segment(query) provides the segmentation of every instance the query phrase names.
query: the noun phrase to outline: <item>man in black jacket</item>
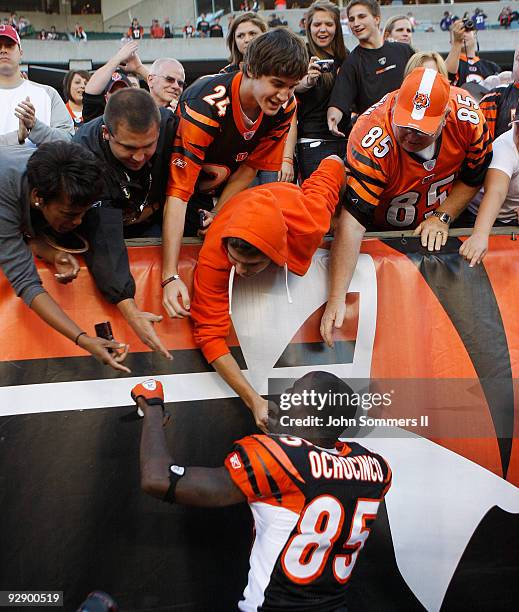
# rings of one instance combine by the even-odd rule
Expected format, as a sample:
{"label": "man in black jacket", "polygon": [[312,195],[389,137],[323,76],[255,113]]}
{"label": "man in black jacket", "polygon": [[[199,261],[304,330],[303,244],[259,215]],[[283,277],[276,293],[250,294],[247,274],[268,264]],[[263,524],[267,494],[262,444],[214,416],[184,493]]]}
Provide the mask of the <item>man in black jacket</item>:
{"label": "man in black jacket", "polygon": [[171,355],[162,344],[152,325],[162,320],[161,316],[141,311],[135,303],[135,282],[130,271],[127,251],[124,241],[125,237],[160,235],[160,225],[169,170],[169,162],[178,118],[166,109],[159,109],[150,95],[146,91],[127,88],[110,97],[103,116],[82,126],[73,138],[94,153],[103,169],[103,188],[98,200],[86,214],[80,231],[89,240],[90,248],[85,259],[99,289],[108,301],[116,304],[139,338],[152,349],[171,360]]}

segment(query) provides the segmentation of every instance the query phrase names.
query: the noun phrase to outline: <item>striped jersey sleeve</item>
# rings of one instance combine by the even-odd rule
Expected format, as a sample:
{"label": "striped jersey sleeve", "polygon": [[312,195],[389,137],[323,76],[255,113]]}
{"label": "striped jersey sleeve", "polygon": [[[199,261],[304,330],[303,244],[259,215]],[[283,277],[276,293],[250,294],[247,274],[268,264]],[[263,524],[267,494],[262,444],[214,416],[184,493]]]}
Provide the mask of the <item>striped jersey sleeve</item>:
{"label": "striped jersey sleeve", "polygon": [[276,441],[267,435],[252,435],[237,441],[225,461],[225,466],[234,482],[247,498],[249,504],[258,501],[275,505],[283,506],[289,509],[299,510],[304,502],[304,495],[301,490],[304,480],[286,453]]}
{"label": "striped jersey sleeve", "polygon": [[495,139],[495,131],[498,112],[501,99],[501,92],[499,90],[492,92],[490,92],[481,99],[479,103],[480,108],[484,116],[492,139]]}

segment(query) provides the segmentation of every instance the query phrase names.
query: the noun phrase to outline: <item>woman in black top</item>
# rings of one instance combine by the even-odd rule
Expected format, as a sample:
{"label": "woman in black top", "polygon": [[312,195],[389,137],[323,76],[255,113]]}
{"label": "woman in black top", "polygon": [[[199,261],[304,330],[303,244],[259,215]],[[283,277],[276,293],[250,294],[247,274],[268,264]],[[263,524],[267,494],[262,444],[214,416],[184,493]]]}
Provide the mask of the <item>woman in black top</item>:
{"label": "woman in black top", "polygon": [[[318,0],[312,4],[306,16],[306,30],[310,59],[308,73],[296,88],[298,103],[297,116],[298,120],[297,141],[297,158],[300,177],[303,181],[317,168],[322,159],[333,154],[344,157],[346,148],[346,138],[332,135],[327,126],[327,111],[328,103],[338,71],[348,53],[345,47],[340,22],[340,12],[336,5],[328,1]],[[343,126],[342,132],[346,132],[349,126]],[[329,61],[320,63],[323,59]]]}

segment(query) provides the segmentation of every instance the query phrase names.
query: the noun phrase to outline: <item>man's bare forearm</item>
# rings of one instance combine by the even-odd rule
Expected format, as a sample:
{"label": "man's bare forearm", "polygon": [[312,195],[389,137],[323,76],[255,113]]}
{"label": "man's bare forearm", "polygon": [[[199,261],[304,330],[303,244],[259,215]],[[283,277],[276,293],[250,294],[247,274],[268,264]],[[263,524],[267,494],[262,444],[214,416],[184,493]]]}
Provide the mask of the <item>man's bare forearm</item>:
{"label": "man's bare forearm", "polygon": [[[140,455],[141,487],[148,494],[159,499],[163,500],[170,487],[169,466],[173,463],[173,459],[168,449],[164,429],[164,419],[161,405],[149,405],[144,398],[139,397],[137,403],[144,415],[143,427],[141,436]],[[198,467],[185,468],[184,475],[178,480],[174,493],[175,503],[203,507],[223,507],[245,501],[245,496],[234,484],[225,467],[214,468]]]}
{"label": "man's bare forearm", "polygon": [[356,267],[360,250],[361,243],[365,233],[365,228],[351,215],[344,208],[340,216],[335,233],[334,240],[331,246],[329,280],[330,284],[328,300],[338,299],[343,300],[346,294]]}
{"label": "man's bare forearm", "polygon": [[162,237],[163,258],[162,273],[163,280],[173,275],[178,273],[178,262],[184,229],[186,208],[187,204],[179,198],[171,196],[167,198],[164,211],[164,219]]}
{"label": "man's bare forearm", "polygon": [[96,70],[88,82],[85,87],[85,92],[91,95],[98,95],[104,92],[105,89],[110,80],[113,73],[119,66],[118,59],[115,57],[111,57],[105,65]]}
{"label": "man's bare forearm", "polygon": [[240,397],[250,409],[256,399],[260,398],[259,394],[254,390],[241,371],[234,357],[229,352],[213,361],[212,365],[219,374],[224,380]]}
{"label": "man's bare forearm", "polygon": [[454,219],[460,215],[480,189],[479,185],[476,187],[468,186],[460,180],[456,180],[450,193],[443,203],[436,210],[447,213]]}
{"label": "man's bare forearm", "polygon": [[141,396],[136,402],[144,413],[140,447],[140,458],[141,486],[145,492],[159,499],[163,499],[169,487],[169,478],[168,469],[172,461],[166,442],[163,426],[163,411],[160,405],[149,406]]}
{"label": "man's bare forearm", "polygon": [[456,75],[458,73],[459,65],[459,61],[462,48],[462,43],[453,43],[450,50],[448,55],[445,60],[445,64],[448,72],[448,74]]}
{"label": "man's bare forearm", "polygon": [[474,227],[474,232],[481,232],[489,234],[504,202],[508,193],[510,182],[510,177],[500,170],[492,168],[488,170],[485,181],[485,190],[484,195],[479,207]]}
{"label": "man's bare forearm", "polygon": [[235,195],[247,189],[256,176],[257,170],[243,163],[231,176],[224,188],[214,209],[214,212],[219,212],[226,202]]}

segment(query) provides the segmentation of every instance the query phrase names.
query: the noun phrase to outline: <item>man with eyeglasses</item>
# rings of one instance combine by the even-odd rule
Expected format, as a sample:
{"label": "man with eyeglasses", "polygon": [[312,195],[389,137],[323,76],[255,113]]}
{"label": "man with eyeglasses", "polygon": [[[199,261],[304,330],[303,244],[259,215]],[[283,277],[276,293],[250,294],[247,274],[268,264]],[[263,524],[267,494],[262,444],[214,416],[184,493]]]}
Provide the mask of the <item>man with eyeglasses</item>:
{"label": "man with eyeglasses", "polygon": [[152,65],[147,80],[150,92],[153,98],[158,106],[168,108],[175,111],[179,98],[183,91],[185,83],[185,73],[182,64],[175,59],[169,58],[158,58]]}
{"label": "man with eyeglasses", "polygon": [[146,236],[160,236],[163,205],[169,173],[169,161],[179,118],[171,111],[158,107],[147,91],[127,87],[110,96],[103,116],[83,125],[73,138],[94,153],[104,171],[101,191],[97,200],[86,214],[79,232],[86,237],[91,247],[84,258],[99,290],[108,301],[116,305],[142,342],[168,359],[172,357],[163,345],[154,328],[154,323],[161,322],[162,316],[139,310],[135,300],[135,282],[130,271],[125,239]]}

